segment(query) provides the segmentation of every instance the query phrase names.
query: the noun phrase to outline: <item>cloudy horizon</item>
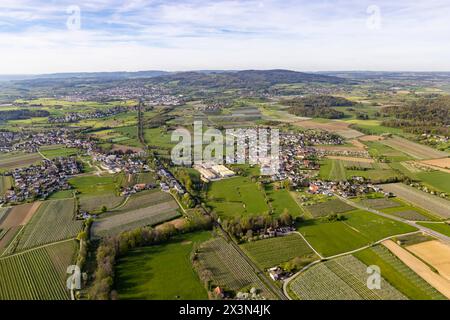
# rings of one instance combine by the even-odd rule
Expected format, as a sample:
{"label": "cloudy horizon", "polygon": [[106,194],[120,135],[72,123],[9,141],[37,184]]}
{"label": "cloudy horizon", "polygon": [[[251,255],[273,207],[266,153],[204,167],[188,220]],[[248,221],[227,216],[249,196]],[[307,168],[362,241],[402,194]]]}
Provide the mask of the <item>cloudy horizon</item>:
{"label": "cloudy horizon", "polygon": [[197,70],[287,69],[301,71],[328,71],[351,70],[386,71],[450,71],[450,43],[448,39],[450,32],[450,2],[443,0],[421,1],[400,0],[396,2],[343,0],[327,1],[278,1],[274,0],[222,1],[181,0],[174,1],[116,0],[67,1],[21,0],[2,0],[0,4],[0,74],[35,74],[69,72],[129,71],[154,70],[178,71]]}

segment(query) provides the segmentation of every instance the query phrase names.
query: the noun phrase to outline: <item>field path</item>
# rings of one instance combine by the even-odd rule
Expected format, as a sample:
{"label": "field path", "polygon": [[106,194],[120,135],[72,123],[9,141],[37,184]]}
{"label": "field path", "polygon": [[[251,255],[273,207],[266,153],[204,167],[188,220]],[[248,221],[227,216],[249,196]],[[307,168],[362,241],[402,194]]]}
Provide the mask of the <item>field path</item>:
{"label": "field path", "polygon": [[431,270],[427,265],[405,249],[401,247],[391,240],[387,240],[382,243],[388,249],[404,263],[409,267],[416,273],[445,296],[450,299],[450,281],[444,278]]}

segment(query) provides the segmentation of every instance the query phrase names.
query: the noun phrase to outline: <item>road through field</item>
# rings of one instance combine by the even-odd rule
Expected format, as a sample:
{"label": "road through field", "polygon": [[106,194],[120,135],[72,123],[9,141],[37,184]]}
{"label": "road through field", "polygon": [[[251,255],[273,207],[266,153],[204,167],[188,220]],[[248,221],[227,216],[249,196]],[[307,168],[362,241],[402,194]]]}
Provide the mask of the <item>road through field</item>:
{"label": "road through field", "polygon": [[428,228],[421,225],[417,224],[417,221],[410,221],[396,216],[390,215],[374,209],[366,207],[358,203],[353,202],[345,198],[335,194],[337,197],[348,204],[360,209],[371,212],[389,219],[401,222],[417,228],[421,231],[434,237],[446,243],[450,244],[450,237],[446,236]]}
{"label": "road through field", "polygon": [[[409,221],[405,219],[387,214],[374,209],[363,206],[358,203],[353,202],[336,194],[334,195],[344,202],[356,208],[364,210],[381,216],[389,219],[404,223],[417,228],[420,230],[409,233],[401,234],[401,235],[405,235],[412,234],[419,232],[423,232],[432,236],[450,245],[450,237],[446,236],[428,228],[422,226],[416,223],[418,221]],[[283,286],[283,291],[285,295],[288,299],[293,299],[289,296],[288,289],[288,284],[299,274],[303,272],[312,266],[318,263],[324,259],[328,259],[326,260],[337,258],[345,255],[352,254],[357,252],[368,248],[376,244],[382,243],[383,244],[389,241],[393,242],[390,239],[400,235],[393,235],[386,238],[380,240],[376,242],[351,251],[338,254],[333,256],[325,257],[321,257],[321,260],[317,260],[306,266],[301,270],[289,278],[284,281]],[[308,241],[304,239],[309,246],[311,247]]]}

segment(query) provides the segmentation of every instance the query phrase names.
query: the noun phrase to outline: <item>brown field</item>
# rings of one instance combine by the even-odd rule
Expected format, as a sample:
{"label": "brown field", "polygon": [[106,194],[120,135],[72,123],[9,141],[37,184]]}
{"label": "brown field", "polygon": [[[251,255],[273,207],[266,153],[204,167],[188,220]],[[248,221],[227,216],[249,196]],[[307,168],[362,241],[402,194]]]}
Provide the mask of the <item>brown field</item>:
{"label": "brown field", "polygon": [[406,139],[395,136],[395,137],[384,140],[382,143],[395,149],[403,152],[415,158],[420,160],[429,159],[433,159],[447,157],[450,155],[445,152],[439,151],[427,146],[423,145],[410,141]]}
{"label": "brown field", "polygon": [[120,151],[125,152],[129,150],[135,152],[142,152],[143,150],[143,149],[138,147],[124,146],[126,145],[113,144],[112,147],[111,151]]}
{"label": "brown field", "polygon": [[350,157],[342,156],[327,156],[327,158],[331,159],[347,161],[356,162],[370,163],[374,163],[375,161],[376,160],[365,158]]}
{"label": "brown field", "polygon": [[308,129],[319,129],[327,131],[336,133],[348,139],[356,138],[364,135],[364,134],[356,130],[349,128],[350,124],[345,122],[339,121],[332,121],[324,123],[314,121],[310,120],[303,120],[305,121],[300,121],[293,123],[296,125]]}
{"label": "brown field", "polygon": [[401,183],[394,183],[392,184],[385,184],[381,186],[385,191],[392,192],[397,196],[416,206],[426,210],[440,217],[445,218],[450,218],[450,201],[446,200],[430,194],[421,191],[414,188]]}
{"label": "brown field", "polygon": [[40,206],[41,202],[33,202],[35,203],[26,204],[13,207],[4,221],[2,222],[1,227],[5,227],[21,226],[26,224],[31,218]]}
{"label": "brown field", "polygon": [[16,206],[10,209],[6,215],[0,225],[0,229],[7,230],[6,234],[4,236],[0,241],[0,251],[6,247],[14,237],[18,231],[20,231],[23,226],[28,223],[39,207],[42,202],[35,202],[33,203]]}
{"label": "brown field", "polygon": [[387,240],[382,242],[382,244],[401,260],[404,263],[421,277],[431,285],[445,296],[450,299],[450,281],[446,279],[438,274],[434,272],[423,262],[417,258],[412,254],[406,250],[401,247],[391,240]]}
{"label": "brown field", "polygon": [[338,152],[342,152],[346,151],[351,152],[359,152],[364,151],[359,148],[355,147],[345,146],[335,145],[337,146],[331,145],[322,145],[318,146],[315,146],[316,149],[325,151]]}
{"label": "brown field", "polygon": [[450,281],[450,246],[447,245],[437,240],[430,241],[424,242],[405,247],[415,255],[421,259],[425,261],[438,271],[441,276]]}
{"label": "brown field", "polygon": [[355,147],[359,149],[364,150],[368,147],[359,141],[359,140],[354,139],[349,141],[349,142],[355,146]]}
{"label": "brown field", "polygon": [[16,168],[25,167],[36,163],[42,160],[42,157],[37,153],[32,153],[24,154],[26,153],[21,153],[19,154],[9,154],[0,157],[0,169],[7,170],[13,169]]}
{"label": "brown field", "polygon": [[359,139],[357,140],[364,141],[378,141],[383,140],[383,137],[374,135],[365,135],[357,138]]}
{"label": "brown field", "polygon": [[450,158],[446,157],[448,158],[435,159],[427,160],[420,161],[419,163],[427,166],[434,169],[440,170],[444,172],[450,173]]}

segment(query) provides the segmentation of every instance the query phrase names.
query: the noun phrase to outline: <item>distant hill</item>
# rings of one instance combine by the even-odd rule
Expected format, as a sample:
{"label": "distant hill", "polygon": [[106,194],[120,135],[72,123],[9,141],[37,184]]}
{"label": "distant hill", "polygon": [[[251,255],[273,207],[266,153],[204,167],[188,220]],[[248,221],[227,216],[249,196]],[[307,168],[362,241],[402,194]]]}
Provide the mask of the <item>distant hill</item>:
{"label": "distant hill", "polygon": [[189,86],[219,87],[236,88],[263,88],[278,84],[306,83],[313,82],[340,84],[348,83],[348,80],[337,77],[310,73],[306,73],[286,70],[243,70],[243,71],[201,72],[185,72],[173,73],[153,78],[152,81],[161,83],[172,82],[176,82],[180,85]]}
{"label": "distant hill", "polygon": [[37,75],[0,75],[0,81],[7,81],[14,80],[12,81],[28,80],[51,79],[71,79],[75,78],[80,79],[101,79],[114,80],[127,79],[146,78],[150,78],[164,75],[169,74],[169,72],[156,70],[152,70],[150,71],[126,72],[127,71],[111,72],[90,72],[68,73],[39,74]]}

